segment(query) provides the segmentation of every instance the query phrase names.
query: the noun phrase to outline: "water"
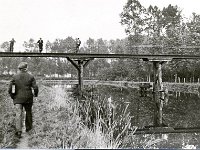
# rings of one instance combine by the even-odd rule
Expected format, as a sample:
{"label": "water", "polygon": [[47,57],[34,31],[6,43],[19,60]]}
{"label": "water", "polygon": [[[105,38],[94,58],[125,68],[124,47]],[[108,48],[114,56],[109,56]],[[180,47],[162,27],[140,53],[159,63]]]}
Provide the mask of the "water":
{"label": "water", "polygon": [[[93,89],[93,93],[97,93],[99,100],[104,100],[112,103],[116,110],[116,115],[120,115],[127,106],[127,110],[132,118],[131,121],[132,126],[136,126],[139,128],[143,128],[146,126],[153,125],[154,111],[155,104],[153,100],[152,101],[152,96],[151,92],[147,93],[147,97],[140,97],[140,93],[138,89],[111,87],[113,86],[97,86]],[[179,128],[196,127],[200,127],[200,110],[199,112],[200,104],[200,97],[196,94],[186,93],[182,93],[170,92],[169,101],[164,105],[163,110],[163,115],[164,123],[170,127]],[[200,148],[200,137],[198,133],[180,133],[178,134],[170,134],[149,136],[154,139],[161,138],[164,140],[161,142],[159,142],[158,147],[167,148],[196,148],[194,147]],[[142,142],[144,135],[138,135],[134,144],[138,143],[137,144],[140,149],[142,146]]]}
{"label": "water", "polygon": [[[155,104],[153,100],[152,101],[152,96],[151,92],[147,93],[147,97],[140,97],[140,93],[139,90],[135,89],[127,88],[127,89],[108,86],[97,86],[96,93],[98,93],[100,97],[99,99],[106,99],[112,101],[113,104],[117,106],[119,110],[125,108],[128,104],[128,112],[129,110],[131,116],[133,116],[132,120],[132,124],[139,127],[140,128],[153,124],[153,116]],[[177,127],[196,127],[199,125],[200,128],[200,119],[199,121],[200,113],[199,109],[200,107],[200,99],[197,94],[183,93],[174,93],[170,93],[170,94],[168,103],[164,105],[163,110],[163,114],[164,122],[170,126]]]}
{"label": "water", "polygon": [[[153,125],[154,114],[154,110],[155,104],[152,98],[152,91],[148,92],[147,97],[141,97],[140,93],[138,89],[127,88],[123,88],[110,86],[99,86],[93,86],[85,87],[85,93],[87,98],[88,96],[90,100],[96,101],[108,105],[107,109],[110,107],[115,110],[115,116],[122,116],[123,113],[128,113],[132,117],[131,121],[131,125],[139,128],[143,128],[146,126]],[[200,99],[197,94],[187,93],[169,92],[169,101],[164,105],[163,110],[163,115],[164,123],[170,127],[177,128],[200,127],[200,110],[199,112],[200,104]],[[142,148],[185,148],[189,149],[194,148],[200,148],[200,137],[199,133],[177,133],[175,134],[169,134],[143,135],[136,135],[132,140],[127,147]],[[159,142],[161,138],[161,142]]]}

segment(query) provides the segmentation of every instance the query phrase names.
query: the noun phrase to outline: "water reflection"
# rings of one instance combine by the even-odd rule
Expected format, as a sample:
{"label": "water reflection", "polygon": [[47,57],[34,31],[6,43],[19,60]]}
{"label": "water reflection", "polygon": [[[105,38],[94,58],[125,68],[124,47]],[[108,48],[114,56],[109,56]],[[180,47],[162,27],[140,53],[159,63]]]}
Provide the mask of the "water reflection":
{"label": "water reflection", "polygon": [[[152,96],[150,92],[147,97],[140,97],[140,95],[139,90],[129,88],[123,89],[115,87],[105,86],[98,86],[98,91],[100,98],[105,99],[105,98],[110,99],[112,99],[113,103],[118,106],[118,109],[122,109],[126,107],[127,104],[129,104],[129,108],[128,109],[130,112],[131,116],[133,116],[132,121],[132,125],[137,126],[142,129],[145,126],[152,125],[153,123],[153,116],[155,104],[153,100],[152,101]],[[168,126],[175,127],[195,127],[200,126],[200,119],[199,121],[200,113],[199,109],[200,107],[200,100],[197,94],[185,93],[177,93],[175,92],[170,94],[169,100],[168,104],[164,106],[163,111],[164,115],[163,113],[164,122],[168,124]]]}
{"label": "water reflection", "polygon": [[[140,97],[140,93],[138,89],[125,88],[127,89],[108,86],[98,86],[98,93],[101,99],[106,98],[111,101],[111,100],[116,107],[118,116],[126,106],[129,105],[128,110],[132,118],[131,122],[133,126],[138,126],[138,128],[143,128],[146,126],[153,125],[153,117],[155,104],[152,98],[152,96],[150,92],[147,97]],[[197,94],[174,92],[170,94],[168,103],[164,106],[163,111],[163,115],[164,123],[171,127],[177,128],[200,127],[200,110],[199,112],[200,104],[200,100]],[[172,134],[154,135],[150,135],[151,139],[162,139],[163,141],[158,143],[156,147],[169,148],[194,148],[199,146],[200,140],[199,134],[195,133],[186,133],[184,134]],[[135,139],[135,143],[139,148],[143,147],[141,143],[144,135],[137,135]],[[143,139],[146,140],[146,138]]]}
{"label": "water reflection", "polygon": [[[127,112],[129,112],[131,117],[131,122],[132,126],[136,126],[139,128],[143,128],[146,126],[153,125],[155,103],[152,99],[152,94],[150,93],[147,94],[147,97],[140,97],[140,93],[138,89],[127,88],[123,88],[108,86],[103,86],[99,85],[85,88],[88,94],[87,96],[98,101],[104,100],[108,102],[109,106],[115,109],[116,114],[115,115],[119,116],[123,113],[125,108],[127,108]],[[170,92],[169,100],[167,104],[164,105],[163,111],[163,115],[164,123],[170,127],[177,128],[200,127],[200,110],[199,112],[200,104],[200,99],[198,94],[187,93],[175,92]],[[189,149],[194,148],[200,148],[200,138],[199,133],[178,133],[174,134],[162,134],[148,135],[150,134],[142,135],[135,135],[133,139],[130,139],[130,142],[128,142],[127,147],[136,148],[185,148]]]}

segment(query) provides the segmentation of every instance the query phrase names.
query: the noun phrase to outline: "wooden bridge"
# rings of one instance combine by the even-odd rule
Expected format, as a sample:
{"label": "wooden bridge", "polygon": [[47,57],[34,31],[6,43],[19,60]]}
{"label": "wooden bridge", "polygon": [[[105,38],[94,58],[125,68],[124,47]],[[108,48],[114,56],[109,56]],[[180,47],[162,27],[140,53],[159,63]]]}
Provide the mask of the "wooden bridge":
{"label": "wooden bridge", "polygon": [[103,58],[125,58],[123,59],[129,58],[142,59],[145,61],[151,60],[153,61],[160,60],[164,60],[181,59],[200,59],[200,55],[183,55],[169,54],[159,55],[141,54],[102,54],[78,53],[37,53],[19,52],[12,52],[14,53],[6,52],[0,52],[0,57],[59,57],[63,58],[80,59],[86,59]]}
{"label": "wooden bridge", "polygon": [[[164,90],[162,79],[162,65],[166,62],[171,61],[175,59],[200,59],[200,55],[174,55],[176,54],[170,55],[165,54],[161,55],[155,55],[143,54],[139,55],[135,54],[97,54],[77,53],[28,53],[22,52],[24,53],[16,52],[12,53],[8,52],[0,52],[0,57],[56,57],[67,58],[68,62],[69,60],[73,66],[77,69],[78,73],[78,85],[80,94],[81,96],[83,84],[83,74],[84,68],[88,65],[90,61],[96,58],[100,59],[101,58],[108,58],[113,59],[111,58],[132,59],[141,59],[144,61],[148,61],[153,63],[153,72],[154,76],[152,97],[156,104],[155,106],[154,113],[154,127],[162,127],[163,123],[163,107],[165,98],[167,98],[165,88]],[[163,132],[159,130],[159,134]]]}

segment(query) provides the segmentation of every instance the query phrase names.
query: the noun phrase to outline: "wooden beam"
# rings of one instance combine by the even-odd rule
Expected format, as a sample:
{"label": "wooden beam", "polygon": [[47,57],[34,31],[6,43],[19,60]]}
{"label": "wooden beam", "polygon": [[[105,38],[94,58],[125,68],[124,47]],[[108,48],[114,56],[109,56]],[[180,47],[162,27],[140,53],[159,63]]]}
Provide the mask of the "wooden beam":
{"label": "wooden beam", "polygon": [[[66,57],[68,61],[70,61],[73,66],[77,69],[78,73],[78,85],[79,95],[79,99],[83,98],[82,97],[83,80],[83,76],[84,68],[89,64],[90,60],[94,59],[93,58],[89,59],[72,59],[68,57]],[[77,63],[74,62],[77,61]]]}
{"label": "wooden beam", "polygon": [[135,135],[140,134],[162,134],[177,133],[200,133],[200,129],[199,127],[195,128],[180,128],[164,127],[156,127],[158,128],[145,129],[147,128],[143,129],[137,129],[135,133],[134,133]]}
{"label": "wooden beam", "polygon": [[179,46],[167,46],[159,45],[155,45],[149,44],[151,45],[134,45],[130,47],[135,48],[155,48],[170,49],[200,49],[200,46],[189,46],[185,45]]}
{"label": "wooden beam", "polygon": [[66,57],[68,61],[70,61],[73,66],[79,71],[80,69],[78,65],[71,59],[68,57]]}
{"label": "wooden beam", "polygon": [[125,58],[123,59],[131,58],[149,60],[154,59],[155,62],[157,59],[162,60],[182,59],[200,59],[200,55],[170,55],[164,54],[166,55],[154,55],[146,54],[142,55],[130,54],[96,54],[78,53],[36,53],[14,52],[13,53],[7,52],[0,52],[0,57],[58,57],[65,58],[67,57],[73,59],[83,59],[100,58]]}
{"label": "wooden beam", "polygon": [[84,68],[87,67],[87,66],[92,59],[93,61],[93,58],[89,59],[84,61],[86,61],[84,65],[83,66]]}
{"label": "wooden beam", "polygon": [[79,84],[79,88],[80,96],[82,94],[83,82],[83,60],[79,60],[78,63],[79,68],[78,75]]}
{"label": "wooden beam", "polygon": [[151,62],[163,62],[172,61],[173,58],[161,58],[157,57],[154,57],[150,58],[145,59]]}
{"label": "wooden beam", "polygon": [[163,110],[162,112],[163,106],[163,102],[162,98],[164,99],[161,95],[160,91],[163,91],[162,74],[162,62],[154,61],[153,64],[154,76],[153,93],[153,99],[155,103],[154,121],[154,126],[162,126],[163,124],[163,116],[162,118]]}

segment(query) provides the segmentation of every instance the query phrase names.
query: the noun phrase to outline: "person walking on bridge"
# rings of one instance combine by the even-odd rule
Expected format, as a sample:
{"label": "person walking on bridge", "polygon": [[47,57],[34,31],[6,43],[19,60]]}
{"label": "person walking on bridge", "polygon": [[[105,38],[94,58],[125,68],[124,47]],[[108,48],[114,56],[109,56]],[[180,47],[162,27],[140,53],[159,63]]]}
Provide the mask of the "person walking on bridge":
{"label": "person walking on bridge", "polygon": [[[32,75],[27,72],[28,64],[25,62],[21,62],[18,67],[19,71],[18,73],[13,76],[11,81],[10,82],[8,92],[12,99],[14,104],[16,116],[15,120],[16,124],[16,134],[20,139],[22,132],[22,120],[23,108],[24,108],[26,113],[25,122],[26,132],[30,131],[32,128],[32,110],[33,100],[33,96],[37,97],[38,95],[38,87],[36,83],[36,81],[33,75]],[[33,93],[32,91],[33,88]]]}
{"label": "person walking on bridge", "polygon": [[80,45],[81,45],[81,42],[79,38],[77,38],[76,41],[76,53],[78,53]]}
{"label": "person walking on bridge", "polygon": [[40,38],[37,43],[39,44],[39,52],[41,53],[43,49],[43,42],[42,38]]}
{"label": "person walking on bridge", "polygon": [[14,43],[16,42],[13,37],[12,40],[10,42],[10,52],[13,52],[14,48]]}

